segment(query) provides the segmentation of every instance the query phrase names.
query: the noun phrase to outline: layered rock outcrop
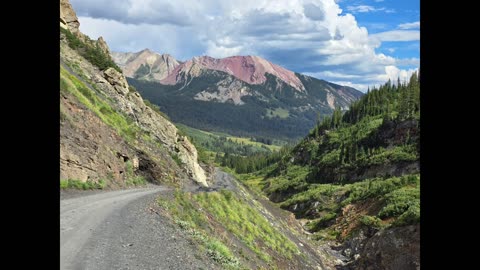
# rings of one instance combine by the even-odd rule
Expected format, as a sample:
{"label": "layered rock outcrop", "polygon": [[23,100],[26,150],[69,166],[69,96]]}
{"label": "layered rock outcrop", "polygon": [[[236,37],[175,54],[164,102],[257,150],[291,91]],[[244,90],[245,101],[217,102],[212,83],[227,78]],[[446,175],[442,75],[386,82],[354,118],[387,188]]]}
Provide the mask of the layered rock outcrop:
{"label": "layered rock outcrop", "polygon": [[[124,75],[113,68],[102,70],[90,63],[75,50],[69,47],[65,38],[61,39],[61,64],[65,72],[74,76],[100,98],[114,109],[116,114],[124,115],[133,122],[131,124],[142,131],[143,137],[137,137],[133,140],[127,140],[113,128],[105,123],[96,113],[79,102],[75,96],[70,94],[66,90],[61,92],[61,108],[62,114],[60,135],[61,179],[77,179],[83,181],[91,180],[95,181],[101,178],[113,179],[121,187],[122,175],[128,169],[145,176],[151,181],[162,182],[166,179],[181,178],[189,178],[203,186],[207,185],[205,172],[197,161],[197,151],[185,136],[180,135],[175,125],[145,104],[139,93],[129,87]],[[78,29],[79,23],[73,10],[67,0],[61,0],[61,10],[69,30]],[[95,41],[104,52],[109,52],[108,46],[103,39]],[[180,163],[174,161],[174,156],[178,156]],[[78,31],[79,35],[87,36]],[[181,171],[174,169],[180,167]]]}
{"label": "layered rock outcrop", "polygon": [[69,30],[73,33],[75,34],[75,33],[79,32],[79,26],[80,24],[73,8],[69,1],[70,0],[61,0],[60,3],[60,26],[61,26]]}

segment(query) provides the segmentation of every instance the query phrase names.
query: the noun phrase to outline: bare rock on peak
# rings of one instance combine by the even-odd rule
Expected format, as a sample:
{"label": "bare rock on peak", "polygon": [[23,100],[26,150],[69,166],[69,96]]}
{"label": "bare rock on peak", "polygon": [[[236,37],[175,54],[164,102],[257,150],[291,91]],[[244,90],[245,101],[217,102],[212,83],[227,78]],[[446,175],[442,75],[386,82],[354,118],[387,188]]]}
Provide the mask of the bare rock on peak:
{"label": "bare rock on peak", "polygon": [[110,55],[110,51],[108,46],[104,39],[100,36],[97,41],[97,43],[100,48],[106,55]]}
{"label": "bare rock on peak", "polygon": [[[250,84],[263,84],[266,80],[266,73],[272,74],[298,91],[302,92],[305,91],[305,87],[295,73],[272,63],[258,56],[235,56],[218,59],[208,56],[202,56],[200,57],[194,57],[190,60],[177,66],[166,78],[160,82],[164,84],[175,84],[183,77],[182,74],[196,76],[199,74],[198,67],[225,72],[235,77],[240,80]],[[190,74],[191,71],[195,71],[195,74]],[[192,69],[193,65],[197,68]]]}
{"label": "bare rock on peak", "polygon": [[72,7],[72,6],[69,1],[70,0],[61,0],[60,3],[60,24],[61,26],[66,25],[68,30],[69,30],[73,33],[78,33],[79,31],[79,26],[80,24],[77,17],[75,12]]}
{"label": "bare rock on peak", "polygon": [[148,49],[144,49],[136,53],[130,53],[112,52],[111,55],[113,60],[117,63],[127,77],[136,78],[151,81],[159,81],[167,77],[180,63],[175,58],[168,54],[159,54]]}

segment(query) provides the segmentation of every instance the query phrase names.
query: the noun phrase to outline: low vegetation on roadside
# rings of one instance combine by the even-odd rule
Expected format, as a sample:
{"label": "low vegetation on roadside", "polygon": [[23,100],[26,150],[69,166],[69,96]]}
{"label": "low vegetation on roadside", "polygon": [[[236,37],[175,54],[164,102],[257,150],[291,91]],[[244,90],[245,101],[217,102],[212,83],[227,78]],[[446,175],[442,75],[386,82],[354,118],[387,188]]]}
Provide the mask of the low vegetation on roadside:
{"label": "low vegetation on roadside", "polygon": [[87,190],[100,189],[104,189],[106,186],[106,181],[102,179],[101,178],[98,182],[90,181],[86,181],[84,182],[79,180],[73,179],[62,179],[64,180],[60,180],[60,188],[63,189],[76,189]]}
{"label": "low vegetation on roadside", "polygon": [[[280,258],[287,260],[291,259],[294,255],[299,253],[298,249],[295,244],[274,228],[264,216],[252,205],[232,191],[224,190],[218,192],[206,192],[195,194],[176,191],[173,199],[159,197],[158,204],[166,215],[170,217],[181,229],[186,231],[205,249],[205,253],[214,260],[229,268],[241,268],[250,261],[259,261],[269,267],[276,267],[276,261]],[[248,254],[254,255],[254,257],[249,256]]]}

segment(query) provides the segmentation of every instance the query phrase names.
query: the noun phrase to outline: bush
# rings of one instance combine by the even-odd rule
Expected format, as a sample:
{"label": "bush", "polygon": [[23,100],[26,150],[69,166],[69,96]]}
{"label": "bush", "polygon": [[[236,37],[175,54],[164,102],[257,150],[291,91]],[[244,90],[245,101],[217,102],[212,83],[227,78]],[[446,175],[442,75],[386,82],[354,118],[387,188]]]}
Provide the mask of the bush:
{"label": "bush", "polygon": [[62,179],[64,180],[60,180],[60,188],[63,189],[77,189],[86,190],[99,189],[103,189],[107,186],[105,180],[101,179],[98,182],[90,181],[83,182],[79,180],[75,179]]}
{"label": "bush", "polygon": [[137,89],[133,86],[129,85],[129,93],[138,93]]}
{"label": "bush", "polygon": [[60,187],[61,189],[65,189],[68,188],[68,180],[60,180]]}
{"label": "bush", "polygon": [[183,163],[181,159],[180,158],[177,153],[170,153],[170,155],[174,161],[175,161],[177,165],[181,167]]}
{"label": "bush", "polygon": [[68,30],[60,27],[61,33],[65,34],[68,44],[71,48],[78,51],[80,55],[81,55],[87,60],[94,65],[98,67],[102,70],[108,69],[110,66],[122,74],[122,71],[114,62],[109,55],[105,54],[104,52],[98,45],[95,41],[89,40],[96,45],[86,43],[73,34]]}
{"label": "bush", "polygon": [[[160,109],[157,105],[151,103],[149,100],[145,99],[144,100],[145,105],[146,105],[159,114],[164,118],[170,121],[171,121],[169,117],[163,112]],[[179,131],[180,132],[181,132],[180,128]]]}
{"label": "bush", "polygon": [[376,228],[379,229],[384,227],[383,223],[382,225],[382,220],[377,217],[373,216],[365,215],[360,218],[360,222],[364,225],[370,227]]}
{"label": "bush", "polygon": [[146,184],[147,183],[146,179],[142,176],[141,176],[137,175],[139,176],[134,176],[126,180],[126,186],[142,186]]}
{"label": "bush", "polygon": [[332,221],[336,218],[337,214],[333,212],[332,212],[325,214],[325,215],[318,219],[310,222],[306,226],[309,231],[314,232],[318,231],[321,229],[328,227],[330,222]]}
{"label": "bush", "polygon": [[400,215],[397,220],[393,223],[393,225],[398,226],[410,225],[419,223],[420,221],[420,206],[419,202],[415,202],[409,207],[407,211]]}
{"label": "bush", "polygon": [[382,208],[378,215],[378,216],[382,218],[393,217],[397,217],[405,213],[411,207],[419,206],[420,192],[419,188],[405,187],[393,191],[385,196],[387,204]]}

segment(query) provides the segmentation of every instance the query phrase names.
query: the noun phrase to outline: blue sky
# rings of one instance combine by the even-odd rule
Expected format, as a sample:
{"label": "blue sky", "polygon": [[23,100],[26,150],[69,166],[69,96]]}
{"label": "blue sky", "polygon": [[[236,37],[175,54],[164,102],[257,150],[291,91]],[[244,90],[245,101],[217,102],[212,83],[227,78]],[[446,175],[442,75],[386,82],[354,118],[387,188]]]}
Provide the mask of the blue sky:
{"label": "blue sky", "polygon": [[[382,32],[400,30],[419,30],[420,26],[420,0],[370,0],[366,1],[356,0],[344,0],[338,2],[344,13],[351,12],[355,17],[359,26],[363,26],[367,28],[369,34],[381,33]],[[418,39],[413,41],[384,41],[376,51],[400,59],[405,59],[420,58],[419,54],[420,48]],[[403,68],[414,68],[419,66],[409,63],[402,63],[402,65],[397,65]]]}
{"label": "blue sky", "polygon": [[420,61],[419,50],[420,29],[419,16],[419,0],[241,0],[186,0],[180,1],[158,0],[117,0],[113,2],[105,0],[70,0],[79,18],[81,31],[93,38],[104,37],[112,51],[133,52],[148,48],[160,53],[168,53],[183,61],[199,55],[208,55],[219,58],[235,55],[257,55],[291,70],[340,84],[352,86],[364,92],[367,87],[384,83],[387,79],[406,78],[414,71],[418,70]]}

